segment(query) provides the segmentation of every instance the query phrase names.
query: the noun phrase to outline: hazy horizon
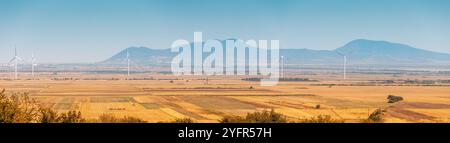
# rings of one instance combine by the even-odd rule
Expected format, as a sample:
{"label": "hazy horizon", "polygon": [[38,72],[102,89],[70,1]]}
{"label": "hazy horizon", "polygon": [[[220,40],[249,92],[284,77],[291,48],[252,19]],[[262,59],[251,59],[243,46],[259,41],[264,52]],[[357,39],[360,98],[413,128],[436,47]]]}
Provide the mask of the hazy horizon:
{"label": "hazy horizon", "polygon": [[7,63],[14,53],[15,44],[20,56],[25,59],[29,59],[33,51],[40,63],[90,63],[104,60],[126,48],[134,46],[140,46],[157,49],[169,48],[173,41],[179,39],[186,39],[192,41],[193,33],[197,31],[203,32],[204,40],[211,39],[225,39],[230,38],[280,40],[281,48],[304,48],[318,50],[332,50],[356,39],[380,40],[404,44],[426,50],[445,53],[450,53],[450,14],[450,1],[442,0],[387,0],[367,1],[349,0],[337,1],[305,0],[235,0],[219,1],[194,0],[190,1],[176,0],[156,0],[152,1],[138,0],[125,1],[115,0],[99,0],[91,1],[85,0],[69,1],[47,0],[34,1],[18,0],[2,0],[0,4],[0,63]]}

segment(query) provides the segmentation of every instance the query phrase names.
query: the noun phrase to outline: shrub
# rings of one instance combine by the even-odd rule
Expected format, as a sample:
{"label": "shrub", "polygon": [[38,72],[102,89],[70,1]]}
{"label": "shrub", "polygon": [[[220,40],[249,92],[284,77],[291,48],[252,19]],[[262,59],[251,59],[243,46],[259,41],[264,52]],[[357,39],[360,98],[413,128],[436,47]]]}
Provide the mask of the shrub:
{"label": "shrub", "polygon": [[319,105],[318,103],[315,107],[315,109],[320,109],[321,107],[320,103]]}
{"label": "shrub", "polygon": [[119,122],[119,119],[116,117],[112,115],[108,114],[103,114],[99,116],[98,121],[101,123],[115,123]]}
{"label": "shrub", "polygon": [[285,116],[281,114],[276,112],[272,109],[271,111],[264,111],[260,112],[248,113],[245,117],[235,116],[226,116],[219,120],[220,123],[286,123],[287,121],[286,117]]}
{"label": "shrub", "polygon": [[146,123],[148,122],[144,120],[136,117],[124,116],[126,117],[121,118],[121,123]]}
{"label": "shrub", "polygon": [[39,114],[38,111],[38,105],[37,107],[35,101],[30,98],[29,98],[27,93],[13,93],[10,96],[6,95],[4,88],[0,93],[0,123],[26,123],[33,122],[37,119]]}
{"label": "shrub", "polygon": [[190,118],[180,118],[176,119],[170,123],[196,123]]}
{"label": "shrub", "polygon": [[134,117],[124,116],[123,118],[119,118],[115,116],[108,114],[103,114],[98,118],[100,119],[98,119],[100,123],[145,123],[147,122],[139,118]]}
{"label": "shrub", "polygon": [[319,115],[319,116],[308,118],[302,119],[299,121],[297,122],[302,123],[344,123],[344,120],[339,119],[335,119],[333,118],[329,115]]}
{"label": "shrub", "polygon": [[44,107],[41,106],[39,109],[40,114],[38,120],[39,123],[82,123],[86,121],[86,120],[82,118],[81,113],[81,112],[74,111],[70,111],[58,114],[57,112],[50,108]]}
{"label": "shrub", "polygon": [[81,117],[81,112],[73,111],[68,111],[68,112],[60,114],[58,118],[58,121],[62,123],[81,123],[86,121]]}
{"label": "shrub", "polygon": [[218,121],[221,123],[248,123],[251,121],[247,121],[244,117],[236,116],[224,116],[223,118]]}
{"label": "shrub", "polygon": [[378,109],[376,110],[370,114],[368,118],[364,121],[362,122],[373,123],[378,123],[383,122],[383,120],[382,116],[385,111],[381,109]]}
{"label": "shrub", "polygon": [[40,111],[41,117],[40,115],[39,122],[42,123],[57,123],[59,122],[58,113],[50,108],[41,107],[39,111]]}
{"label": "shrub", "polygon": [[388,98],[388,103],[395,103],[403,100],[403,97],[399,96],[392,95],[388,95],[387,100]]}
{"label": "shrub", "polygon": [[29,97],[27,93],[11,93],[11,95],[6,95],[4,88],[0,94],[0,123],[77,123],[84,122],[84,120],[81,116],[81,112],[71,111],[58,115],[58,113],[50,108],[46,108],[37,104],[33,99]]}

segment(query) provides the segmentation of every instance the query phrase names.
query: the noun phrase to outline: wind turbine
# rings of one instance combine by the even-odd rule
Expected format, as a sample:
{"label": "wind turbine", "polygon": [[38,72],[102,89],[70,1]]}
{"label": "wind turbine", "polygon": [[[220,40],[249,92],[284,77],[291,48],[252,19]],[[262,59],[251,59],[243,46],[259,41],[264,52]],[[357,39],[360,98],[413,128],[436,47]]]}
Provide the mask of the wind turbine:
{"label": "wind turbine", "polygon": [[11,65],[11,63],[14,63],[15,74],[14,79],[17,80],[18,78],[18,63],[19,61],[23,61],[23,59],[19,57],[17,53],[17,49],[15,47],[15,54],[13,58],[8,62],[8,65]]}
{"label": "wind turbine", "polygon": [[31,61],[32,75],[33,79],[34,77],[34,71],[36,65],[37,67],[36,58],[34,57],[34,53],[32,53]]}
{"label": "wind turbine", "polygon": [[336,53],[343,57],[343,73],[344,71],[343,76],[344,80],[348,79],[347,78],[347,55],[344,54],[338,51],[336,51]]}
{"label": "wind turbine", "polygon": [[285,65],[284,60],[284,56],[281,56],[281,76],[279,77],[284,78],[284,67],[285,69],[284,65],[285,67],[284,63]]}
{"label": "wind turbine", "polygon": [[127,76],[130,76],[130,60],[129,55],[130,57],[129,52],[129,51],[127,48],[127,53],[126,57],[127,63]]}

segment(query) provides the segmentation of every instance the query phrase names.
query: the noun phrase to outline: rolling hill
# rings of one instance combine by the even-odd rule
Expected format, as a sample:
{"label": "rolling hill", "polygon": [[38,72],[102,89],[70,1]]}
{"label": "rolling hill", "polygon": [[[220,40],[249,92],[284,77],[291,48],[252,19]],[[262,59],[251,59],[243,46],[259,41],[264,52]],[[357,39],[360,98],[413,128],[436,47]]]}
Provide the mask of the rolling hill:
{"label": "rolling hill", "polygon": [[172,58],[177,54],[175,53],[170,52],[170,49],[152,49],[144,47],[130,47],[124,50],[104,61],[103,61],[98,64],[109,65],[126,65],[127,63],[127,52],[128,52],[130,56],[129,57],[132,65],[159,65],[161,66],[170,65]]}
{"label": "rolling hill", "polygon": [[[322,50],[300,49],[280,49],[280,55],[285,57],[285,62],[288,64],[303,64],[326,65],[333,65],[342,64],[342,57],[340,54],[346,55],[348,59],[348,64],[361,65],[365,65],[369,64],[374,65],[433,65],[450,64],[450,54],[434,52],[416,48],[406,45],[397,43],[393,43],[385,41],[377,41],[361,39],[350,41],[345,45],[334,50]],[[126,56],[127,50],[130,54],[130,58],[133,64],[142,65],[160,65],[169,66],[172,59],[177,53],[170,53],[170,49],[152,49],[144,47],[131,47],[126,49],[106,60],[99,63],[100,64],[107,64],[111,65],[122,64],[126,64]]]}

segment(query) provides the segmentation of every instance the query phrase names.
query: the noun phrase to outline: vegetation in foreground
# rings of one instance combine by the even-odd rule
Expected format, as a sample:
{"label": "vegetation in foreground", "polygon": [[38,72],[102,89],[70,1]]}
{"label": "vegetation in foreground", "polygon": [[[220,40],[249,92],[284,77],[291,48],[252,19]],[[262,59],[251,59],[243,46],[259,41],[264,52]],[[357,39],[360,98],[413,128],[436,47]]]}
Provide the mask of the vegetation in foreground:
{"label": "vegetation in foreground", "polygon": [[[4,88],[0,93],[0,123],[83,123],[87,122],[98,123],[146,123],[146,121],[139,118],[126,116],[121,118],[108,114],[101,115],[98,119],[89,120],[83,119],[80,111],[71,111],[59,113],[52,109],[41,105],[36,102],[25,93],[11,93],[11,95],[6,95]],[[226,116],[219,120],[220,123],[289,123],[289,122],[286,116],[273,110],[269,111],[264,111],[249,113],[245,116]],[[341,119],[335,119],[328,115],[320,115],[315,117],[300,119],[294,123],[344,123],[345,121]],[[364,123],[383,123],[383,118],[382,116],[386,110],[378,109],[371,113],[367,119],[360,121]],[[195,123],[195,121],[190,118],[180,118],[168,123]],[[316,108],[320,108],[319,104]]]}
{"label": "vegetation in foreground", "polygon": [[27,93],[13,93],[10,95],[6,95],[4,88],[0,93],[0,123],[81,123],[86,121],[81,117],[81,113],[76,111],[70,111],[63,113],[58,113],[50,108],[47,108],[39,104],[29,97]]}
{"label": "vegetation in foreground", "polygon": [[[52,109],[39,104],[29,97],[27,93],[12,93],[9,95],[6,94],[4,88],[0,93],[0,123],[81,123],[90,122],[83,118],[81,112],[77,111],[71,111],[59,113]],[[122,118],[118,118],[112,115],[103,114],[105,115],[100,116],[99,119],[92,121],[92,122],[103,123],[145,123],[146,121],[138,118],[126,116]]]}
{"label": "vegetation in foreground", "polygon": [[102,114],[97,121],[93,121],[95,122],[104,123],[147,123],[147,122],[139,118],[135,117],[123,116],[125,117],[120,118],[110,114]]}
{"label": "vegetation in foreground", "polygon": [[339,119],[335,119],[328,115],[321,115],[314,117],[301,119],[294,122],[289,122],[289,121],[285,115],[276,112],[272,109],[271,111],[263,111],[259,112],[249,113],[244,117],[238,116],[227,116],[218,121],[221,123],[343,123],[346,121]]}
{"label": "vegetation in foreground", "polygon": [[384,122],[383,115],[383,114],[387,111],[382,109],[378,109],[374,111],[369,115],[370,116],[366,119],[361,121],[363,123],[380,123]]}
{"label": "vegetation in foreground", "polygon": [[195,121],[190,118],[180,118],[176,119],[173,121],[168,123],[195,123]]}
{"label": "vegetation in foreground", "polygon": [[245,117],[237,116],[226,116],[219,120],[220,123],[286,123],[288,122],[287,118],[283,115],[279,113],[275,112],[273,109],[270,111],[264,111],[260,112],[248,113]]}
{"label": "vegetation in foreground", "polygon": [[329,115],[319,115],[319,116],[308,118],[302,119],[297,122],[300,123],[344,123],[345,121],[341,119],[337,119],[333,118]]}
{"label": "vegetation in foreground", "polygon": [[39,110],[38,108],[28,96],[24,93],[16,93],[10,96],[5,95],[5,90],[3,89],[0,93],[0,123],[24,123],[33,122],[38,120]]}

